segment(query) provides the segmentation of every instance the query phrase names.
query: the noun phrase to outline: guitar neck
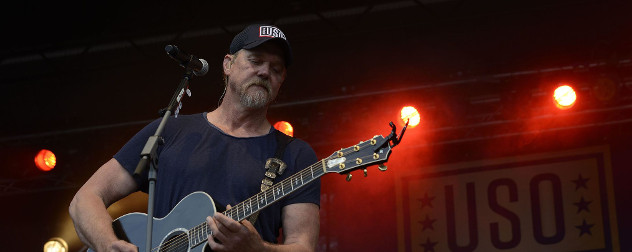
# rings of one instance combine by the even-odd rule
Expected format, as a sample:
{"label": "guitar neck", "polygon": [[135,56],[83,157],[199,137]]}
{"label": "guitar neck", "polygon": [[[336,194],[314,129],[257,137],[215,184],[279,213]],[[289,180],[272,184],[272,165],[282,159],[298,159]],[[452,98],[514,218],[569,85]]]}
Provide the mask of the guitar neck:
{"label": "guitar neck", "polygon": [[288,195],[320,177],[325,173],[322,165],[325,160],[322,160],[310,166],[275,184],[268,189],[257,194],[223,212],[227,216],[237,221],[245,220],[249,216]]}
{"label": "guitar neck", "polygon": [[[259,193],[253,196],[223,212],[223,214],[231,218],[236,221],[240,221],[245,219],[249,216],[279,200],[324,175],[325,171],[324,167],[326,158],[302,170],[275,184],[267,190]],[[193,228],[189,231],[191,247],[198,245],[206,241],[207,237],[210,232],[208,225],[204,222]]]}

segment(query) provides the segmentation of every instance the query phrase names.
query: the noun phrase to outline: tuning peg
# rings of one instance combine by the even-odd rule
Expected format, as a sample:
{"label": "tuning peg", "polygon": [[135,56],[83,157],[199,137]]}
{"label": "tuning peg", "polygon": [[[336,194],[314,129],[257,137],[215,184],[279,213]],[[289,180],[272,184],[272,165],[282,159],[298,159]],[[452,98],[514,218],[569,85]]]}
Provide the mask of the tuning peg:
{"label": "tuning peg", "polygon": [[353,175],[349,173],[348,175],[347,173],[346,181],[349,182],[351,180],[352,176]]}
{"label": "tuning peg", "polygon": [[383,164],[379,164],[381,165],[378,165],[378,169],[383,172],[384,171],[388,170],[387,169],[387,166]]}
{"label": "tuning peg", "polygon": [[369,176],[368,175],[368,172],[366,168],[364,170],[363,168],[364,176],[365,177]]}

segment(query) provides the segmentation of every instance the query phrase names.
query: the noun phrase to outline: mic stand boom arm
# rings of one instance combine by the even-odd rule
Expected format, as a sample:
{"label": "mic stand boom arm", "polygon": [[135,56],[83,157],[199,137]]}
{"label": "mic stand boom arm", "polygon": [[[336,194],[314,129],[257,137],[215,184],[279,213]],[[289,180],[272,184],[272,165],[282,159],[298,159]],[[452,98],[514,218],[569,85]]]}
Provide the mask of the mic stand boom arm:
{"label": "mic stand boom arm", "polygon": [[194,70],[186,67],[186,72],[169,104],[167,108],[161,112],[162,116],[162,119],[154,135],[149,138],[140,154],[141,158],[137,166],[133,176],[137,184],[141,186],[141,174],[149,167],[148,178],[149,185],[148,188],[148,200],[147,223],[147,229],[146,252],[150,252],[152,247],[152,237],[154,208],[154,196],[156,179],[156,173],[158,164],[156,152],[158,145],[164,144],[164,141],[161,135],[168,120],[175,109],[175,116],[177,117],[181,104],[181,100],[185,92],[190,95],[190,91],[188,89],[188,84]]}

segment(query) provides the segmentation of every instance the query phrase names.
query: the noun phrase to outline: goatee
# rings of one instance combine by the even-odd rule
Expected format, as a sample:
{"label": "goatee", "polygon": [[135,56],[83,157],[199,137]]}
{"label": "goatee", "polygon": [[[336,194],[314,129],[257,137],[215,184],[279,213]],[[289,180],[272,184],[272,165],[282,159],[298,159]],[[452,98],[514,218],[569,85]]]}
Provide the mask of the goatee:
{"label": "goatee", "polygon": [[[240,98],[241,104],[248,108],[256,109],[263,108],[271,102],[271,93],[272,91],[268,80],[258,79],[246,85]],[[253,86],[258,86],[266,90],[265,91],[255,87],[253,87],[257,90],[249,90]]]}

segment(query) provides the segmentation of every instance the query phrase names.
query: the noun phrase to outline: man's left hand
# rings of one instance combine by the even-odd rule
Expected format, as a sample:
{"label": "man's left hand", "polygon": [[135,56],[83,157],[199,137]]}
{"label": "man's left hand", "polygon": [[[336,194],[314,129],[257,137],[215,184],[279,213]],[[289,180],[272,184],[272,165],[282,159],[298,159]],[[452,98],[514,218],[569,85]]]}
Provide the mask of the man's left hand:
{"label": "man's left hand", "polygon": [[[262,251],[264,248],[264,242],[254,227],[249,221],[245,220],[238,222],[221,213],[217,213],[212,217],[208,216],[206,221],[213,234],[208,236],[208,244],[213,251]],[[230,205],[226,208],[230,209]]]}

